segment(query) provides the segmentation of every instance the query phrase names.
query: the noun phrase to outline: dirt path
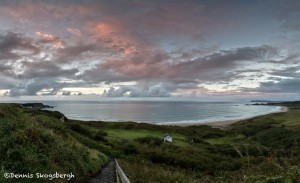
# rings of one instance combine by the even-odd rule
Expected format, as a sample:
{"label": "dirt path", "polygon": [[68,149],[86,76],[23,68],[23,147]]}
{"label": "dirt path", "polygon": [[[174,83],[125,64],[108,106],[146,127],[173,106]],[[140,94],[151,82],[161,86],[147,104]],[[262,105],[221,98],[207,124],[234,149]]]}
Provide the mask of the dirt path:
{"label": "dirt path", "polygon": [[116,183],[116,179],[115,164],[114,160],[111,160],[101,171],[96,177],[92,179],[89,183]]}

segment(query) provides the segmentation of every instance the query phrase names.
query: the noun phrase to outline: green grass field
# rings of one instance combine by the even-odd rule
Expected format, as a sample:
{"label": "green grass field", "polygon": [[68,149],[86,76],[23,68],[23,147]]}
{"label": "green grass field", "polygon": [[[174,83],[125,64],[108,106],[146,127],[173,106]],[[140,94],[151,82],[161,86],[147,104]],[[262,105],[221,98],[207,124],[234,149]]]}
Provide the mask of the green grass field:
{"label": "green grass field", "polygon": [[[103,129],[103,131],[107,132],[108,136],[106,137],[113,139],[118,139],[133,140],[139,138],[151,136],[152,137],[162,138],[165,133],[164,133],[160,131],[155,131],[139,129],[132,130],[128,129]],[[189,145],[186,140],[184,135],[179,134],[175,133],[172,133],[173,143],[174,145],[181,146],[185,146]]]}

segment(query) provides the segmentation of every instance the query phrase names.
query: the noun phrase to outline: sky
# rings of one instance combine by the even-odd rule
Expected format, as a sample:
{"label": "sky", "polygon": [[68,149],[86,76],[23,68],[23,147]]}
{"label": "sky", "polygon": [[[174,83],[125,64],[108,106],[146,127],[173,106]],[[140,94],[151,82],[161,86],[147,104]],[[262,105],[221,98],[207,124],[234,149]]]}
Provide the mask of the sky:
{"label": "sky", "polygon": [[153,0],[16,0],[0,0],[0,99],[36,98],[45,99],[56,99],[60,98],[71,99],[115,97],[134,98],[180,98],[217,99],[248,99],[299,100],[300,96],[300,1],[294,0]]}

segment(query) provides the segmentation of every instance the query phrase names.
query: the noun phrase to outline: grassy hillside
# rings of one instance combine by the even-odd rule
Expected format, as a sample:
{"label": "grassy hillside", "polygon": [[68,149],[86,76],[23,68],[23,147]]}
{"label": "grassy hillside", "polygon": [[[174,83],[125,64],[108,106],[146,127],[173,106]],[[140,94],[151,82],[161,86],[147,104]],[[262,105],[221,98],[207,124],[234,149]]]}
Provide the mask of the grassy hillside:
{"label": "grassy hillside", "polygon": [[[67,124],[63,123],[59,120],[62,114],[55,112],[40,111],[36,110],[24,109],[16,105],[6,104],[0,104],[0,163],[1,171],[0,182],[49,182],[47,179],[5,179],[3,176],[4,173],[10,172],[22,174],[33,173],[53,173],[57,172],[62,173],[74,173],[76,179],[72,179],[73,182],[85,182],[85,178],[98,172],[101,168],[108,160],[107,156],[100,151],[85,145],[79,141],[80,135],[70,130]],[[51,182],[68,182],[63,179],[58,179]]]}
{"label": "grassy hillside", "polygon": [[[108,157],[115,157],[119,159],[119,163],[133,183],[172,182],[231,182],[300,182],[300,103],[283,103],[290,108],[288,112],[265,115],[242,121],[221,129],[204,126],[181,127],[177,126],[160,126],[141,123],[125,122],[108,123],[102,122],[85,122],[73,120],[60,121],[62,113],[39,110],[26,109],[10,104],[0,104],[0,155],[1,175],[5,172],[40,172],[53,173],[57,172],[66,173],[73,172],[77,179],[70,182],[85,182],[91,175],[96,173],[108,161]],[[173,143],[162,143],[161,138],[166,132],[173,136]],[[0,182],[7,182],[6,178],[0,177]],[[56,181],[64,182],[64,178]],[[35,182],[33,179],[27,182]]]}

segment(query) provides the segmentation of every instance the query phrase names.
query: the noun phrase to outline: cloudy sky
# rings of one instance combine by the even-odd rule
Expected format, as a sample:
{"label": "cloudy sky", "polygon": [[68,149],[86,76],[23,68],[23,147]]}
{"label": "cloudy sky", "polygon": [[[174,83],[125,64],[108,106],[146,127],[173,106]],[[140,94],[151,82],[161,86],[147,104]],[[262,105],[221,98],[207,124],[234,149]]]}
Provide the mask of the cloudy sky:
{"label": "cloudy sky", "polygon": [[0,0],[0,98],[39,97],[69,97],[78,98],[87,96],[104,97],[226,97],[256,98],[299,99],[300,89],[300,0],[253,0],[249,1],[239,0],[93,0]]}

